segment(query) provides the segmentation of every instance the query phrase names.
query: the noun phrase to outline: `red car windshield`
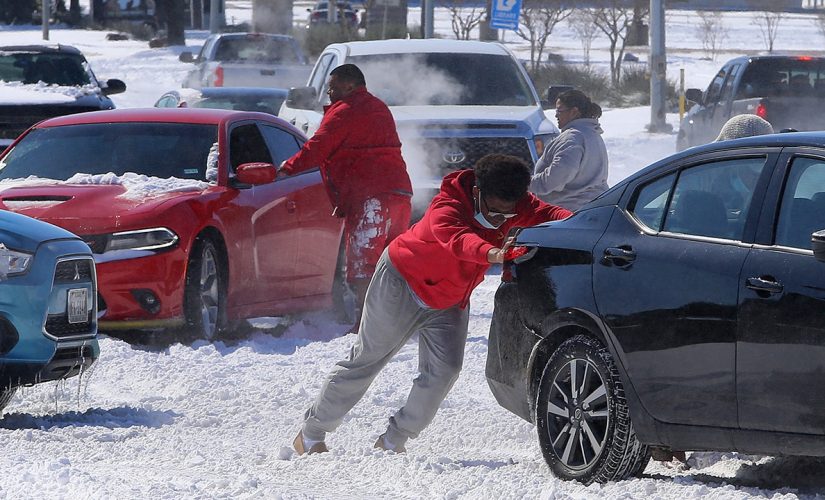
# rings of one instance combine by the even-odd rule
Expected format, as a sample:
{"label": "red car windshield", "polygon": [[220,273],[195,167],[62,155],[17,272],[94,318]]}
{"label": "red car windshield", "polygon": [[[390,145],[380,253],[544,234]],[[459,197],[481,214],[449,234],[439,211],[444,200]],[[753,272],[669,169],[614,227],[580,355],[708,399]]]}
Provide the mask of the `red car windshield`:
{"label": "red car windshield", "polygon": [[0,162],[0,179],[25,178],[29,176],[59,180],[65,180],[78,173],[97,174],[113,173],[119,175],[129,172],[162,178],[171,178],[206,180],[207,158],[211,147],[217,140],[217,125],[171,123],[106,123],[98,124],[68,125],[59,127],[36,129],[27,134]]}

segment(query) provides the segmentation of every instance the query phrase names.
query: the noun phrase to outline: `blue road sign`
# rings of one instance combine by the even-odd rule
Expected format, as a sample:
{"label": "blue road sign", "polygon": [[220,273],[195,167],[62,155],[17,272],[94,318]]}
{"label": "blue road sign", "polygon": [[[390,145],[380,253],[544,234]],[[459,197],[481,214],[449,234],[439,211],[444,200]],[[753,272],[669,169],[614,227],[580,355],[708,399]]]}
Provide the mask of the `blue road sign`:
{"label": "blue road sign", "polygon": [[492,5],[492,9],[490,23],[490,27],[499,29],[518,30],[519,18],[521,4],[521,0],[493,0]]}

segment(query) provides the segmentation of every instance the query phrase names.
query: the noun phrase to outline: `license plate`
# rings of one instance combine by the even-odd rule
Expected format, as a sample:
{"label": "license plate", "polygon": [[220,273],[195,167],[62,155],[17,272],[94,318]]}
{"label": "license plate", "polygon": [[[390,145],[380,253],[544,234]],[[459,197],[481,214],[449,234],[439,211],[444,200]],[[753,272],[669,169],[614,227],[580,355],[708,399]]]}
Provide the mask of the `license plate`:
{"label": "license plate", "polygon": [[70,289],[68,292],[68,302],[67,306],[68,314],[68,320],[69,324],[84,323],[88,321],[88,304],[87,289],[83,288],[84,289]]}

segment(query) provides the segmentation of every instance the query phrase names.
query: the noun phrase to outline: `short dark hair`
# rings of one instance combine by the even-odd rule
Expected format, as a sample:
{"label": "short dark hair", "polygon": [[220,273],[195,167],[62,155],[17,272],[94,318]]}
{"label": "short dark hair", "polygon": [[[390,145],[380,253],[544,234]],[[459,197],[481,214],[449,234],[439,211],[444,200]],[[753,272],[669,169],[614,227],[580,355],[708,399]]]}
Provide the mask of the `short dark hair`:
{"label": "short dark hair", "polygon": [[357,85],[366,85],[364,74],[355,64],[344,64],[335,68],[330,72],[330,76],[335,76],[340,80]]}
{"label": "short dark hair", "polygon": [[475,173],[476,184],[481,191],[502,200],[510,202],[517,201],[526,195],[532,175],[529,167],[521,158],[509,155],[493,153],[484,156],[476,162],[474,169]]}

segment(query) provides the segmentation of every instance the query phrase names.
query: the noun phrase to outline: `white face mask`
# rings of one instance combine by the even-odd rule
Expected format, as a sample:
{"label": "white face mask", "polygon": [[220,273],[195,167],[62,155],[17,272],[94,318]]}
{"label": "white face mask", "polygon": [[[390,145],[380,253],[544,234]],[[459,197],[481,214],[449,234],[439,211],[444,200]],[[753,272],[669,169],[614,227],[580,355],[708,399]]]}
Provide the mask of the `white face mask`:
{"label": "white face mask", "polygon": [[480,210],[480,204],[477,197],[474,201],[475,201],[475,220],[483,227],[490,229],[498,229],[504,222],[503,220],[501,224],[495,225],[488,220]]}

